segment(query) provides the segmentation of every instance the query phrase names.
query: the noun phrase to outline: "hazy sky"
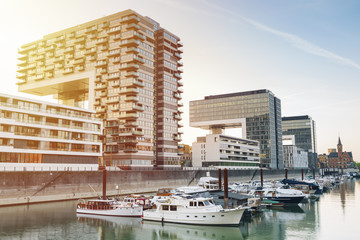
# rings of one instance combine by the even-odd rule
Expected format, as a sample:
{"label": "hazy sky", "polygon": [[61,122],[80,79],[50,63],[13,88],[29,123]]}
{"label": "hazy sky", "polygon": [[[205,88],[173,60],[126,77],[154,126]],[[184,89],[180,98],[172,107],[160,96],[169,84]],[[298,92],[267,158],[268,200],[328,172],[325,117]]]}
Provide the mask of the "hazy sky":
{"label": "hazy sky", "polygon": [[360,1],[311,0],[295,1],[275,0],[257,1],[225,0],[218,1],[210,0],[128,0],[2,0],[0,9],[1,35],[1,92],[18,95],[16,86],[17,50],[22,44],[40,39],[44,35],[124,10],[132,9],[159,22],[161,26],[179,36],[184,44],[183,55],[184,71],[183,75],[184,89],[183,99],[184,105],[183,121],[185,126],[184,131],[183,142],[189,144],[196,140],[196,136],[207,134],[204,131],[188,127],[188,101],[202,99],[207,95],[211,95],[260,89],[269,89],[282,101],[282,116],[309,115],[316,121],[317,133],[318,153],[326,153],[328,148],[335,148],[340,134],[345,151],[352,151],[356,160],[360,161],[359,137],[360,133],[359,121],[360,117]]}

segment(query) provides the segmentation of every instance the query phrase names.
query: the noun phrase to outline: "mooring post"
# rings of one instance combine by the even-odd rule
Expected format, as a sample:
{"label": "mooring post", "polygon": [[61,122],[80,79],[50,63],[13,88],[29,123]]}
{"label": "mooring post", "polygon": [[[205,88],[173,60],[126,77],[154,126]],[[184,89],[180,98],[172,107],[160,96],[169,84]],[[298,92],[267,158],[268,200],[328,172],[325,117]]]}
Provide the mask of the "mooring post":
{"label": "mooring post", "polygon": [[315,168],[313,168],[313,177],[315,180]]}
{"label": "mooring post", "polygon": [[222,178],[221,169],[218,169],[218,187],[220,191],[222,188]]}
{"label": "mooring post", "polygon": [[303,181],[304,177],[304,169],[301,169],[302,179]]}
{"label": "mooring post", "polygon": [[260,168],[260,175],[261,187],[263,187],[263,170],[264,169]]}
{"label": "mooring post", "polygon": [[288,179],[288,170],[289,169],[285,168],[285,179]]}
{"label": "mooring post", "polygon": [[226,167],[224,170],[224,206],[226,210],[228,207],[228,175]]}
{"label": "mooring post", "polygon": [[108,199],[106,197],[106,167],[103,171],[103,200],[104,200]]}

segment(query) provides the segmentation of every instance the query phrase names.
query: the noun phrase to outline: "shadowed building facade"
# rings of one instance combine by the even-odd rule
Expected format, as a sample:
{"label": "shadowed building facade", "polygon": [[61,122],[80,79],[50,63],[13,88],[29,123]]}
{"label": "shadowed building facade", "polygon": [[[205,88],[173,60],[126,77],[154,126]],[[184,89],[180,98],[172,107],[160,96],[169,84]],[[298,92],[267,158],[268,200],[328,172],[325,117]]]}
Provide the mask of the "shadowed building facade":
{"label": "shadowed building facade", "polygon": [[209,130],[214,134],[222,134],[224,129],[229,128],[242,128],[242,138],[245,139],[255,140],[259,142],[260,152],[260,166],[275,169],[284,169],[282,141],[281,112],[281,101],[269,90],[263,89],[254,91],[240,92],[227,94],[207,96],[202,100],[190,101],[190,126]]}
{"label": "shadowed building facade", "polygon": [[179,109],[182,105],[181,101],[182,86],[181,75],[182,71],[181,50],[182,44],[177,36],[163,28],[155,21],[148,17],[143,16],[131,10],[127,10],[44,36],[43,39],[23,45],[19,50],[20,57],[18,81],[19,91],[40,96],[51,95],[61,103],[66,105],[84,107],[88,103],[88,108],[96,111],[97,117],[103,119],[105,131],[104,152],[108,165],[143,166],[156,166],[179,165],[178,143],[181,139],[180,127],[181,113]]}
{"label": "shadowed building facade", "polygon": [[282,120],[282,135],[295,135],[295,145],[300,148],[308,152],[308,168],[318,167],[317,160],[317,150],[316,127],[315,122],[308,114],[303,116],[299,116],[283,117]]}

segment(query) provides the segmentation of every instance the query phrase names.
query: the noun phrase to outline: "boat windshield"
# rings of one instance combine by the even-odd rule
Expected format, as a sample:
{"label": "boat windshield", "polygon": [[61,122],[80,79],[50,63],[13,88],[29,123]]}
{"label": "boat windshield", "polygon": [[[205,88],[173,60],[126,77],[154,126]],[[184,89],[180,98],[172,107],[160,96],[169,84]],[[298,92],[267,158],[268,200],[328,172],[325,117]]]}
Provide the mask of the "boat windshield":
{"label": "boat windshield", "polygon": [[209,201],[205,201],[203,202],[205,206],[209,206],[210,205]]}

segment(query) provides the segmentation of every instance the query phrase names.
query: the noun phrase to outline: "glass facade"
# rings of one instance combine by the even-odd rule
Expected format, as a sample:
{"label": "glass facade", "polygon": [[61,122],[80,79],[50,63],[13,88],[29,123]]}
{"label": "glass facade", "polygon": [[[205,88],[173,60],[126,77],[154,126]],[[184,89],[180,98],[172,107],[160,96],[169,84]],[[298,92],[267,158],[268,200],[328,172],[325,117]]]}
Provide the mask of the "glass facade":
{"label": "glass facade", "polygon": [[308,155],[309,159],[309,163],[308,167],[313,168],[314,166],[314,160],[316,157],[317,147],[316,140],[316,136],[315,121],[310,117],[306,115],[302,116],[284,117],[282,119],[282,127],[283,135],[295,135],[295,145],[299,148],[303,149],[311,154]]}
{"label": "glass facade", "polygon": [[280,99],[276,98],[272,92],[268,90],[258,90],[254,91],[218,95],[212,96],[208,96],[203,100],[190,101],[190,126],[199,127],[198,123],[202,123],[201,128],[210,129],[213,127],[220,126],[223,128],[229,128],[234,127],[234,123],[228,124],[226,120],[233,119],[246,119],[246,126],[241,126],[246,128],[246,138],[259,141],[260,145],[261,163],[262,167],[281,169],[283,168],[282,129],[281,124],[281,103]]}

